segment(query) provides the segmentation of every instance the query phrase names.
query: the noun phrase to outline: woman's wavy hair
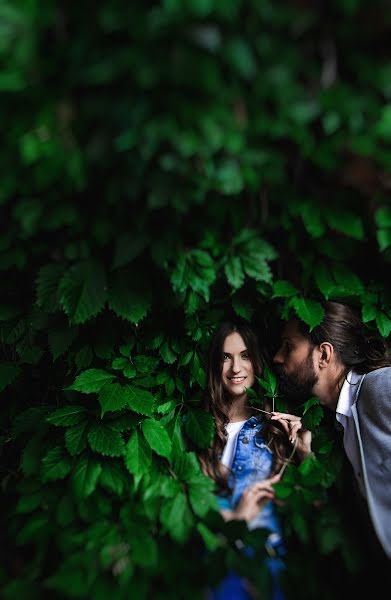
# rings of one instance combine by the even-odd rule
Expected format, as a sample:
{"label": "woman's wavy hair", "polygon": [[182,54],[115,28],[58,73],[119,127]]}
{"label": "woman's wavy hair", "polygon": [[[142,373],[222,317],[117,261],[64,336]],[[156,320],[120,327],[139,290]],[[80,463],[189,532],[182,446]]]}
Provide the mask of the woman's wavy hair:
{"label": "woman's wavy hair", "polygon": [[308,325],[301,321],[298,322],[300,332],[308,339],[312,348],[326,341],[332,344],[338,361],[343,367],[341,380],[343,381],[351,369],[361,374],[391,365],[390,348],[386,341],[378,335],[367,335],[364,326],[357,309],[351,306],[333,301],[328,301],[323,304],[325,312],[322,322],[310,331]]}
{"label": "woman's wavy hair", "polygon": [[[227,438],[225,427],[229,420],[229,413],[233,400],[227,395],[222,383],[223,355],[223,349],[225,338],[235,331],[241,336],[247,349],[256,377],[260,377],[264,367],[265,361],[260,348],[257,335],[253,329],[246,321],[239,319],[223,321],[216,329],[209,346],[206,363],[207,381],[207,388],[204,400],[204,409],[213,415],[215,422],[215,435],[209,448],[199,451],[198,455],[204,473],[215,481],[221,492],[229,492],[228,475],[233,473],[223,465],[220,460]],[[253,409],[253,413],[262,421],[262,435],[273,456],[273,474],[277,472],[286,460],[289,449],[289,445],[287,436],[277,423],[273,422],[267,417]],[[271,410],[267,397],[265,403],[265,410]]]}

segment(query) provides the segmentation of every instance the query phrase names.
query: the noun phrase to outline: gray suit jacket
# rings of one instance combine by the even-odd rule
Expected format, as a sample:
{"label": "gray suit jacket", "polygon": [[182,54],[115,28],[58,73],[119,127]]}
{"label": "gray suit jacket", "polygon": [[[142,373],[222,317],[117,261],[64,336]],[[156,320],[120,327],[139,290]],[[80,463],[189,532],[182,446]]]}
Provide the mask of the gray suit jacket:
{"label": "gray suit jacket", "polygon": [[391,559],[391,367],[384,367],[366,374],[361,378],[357,386],[355,400],[352,406],[352,412],[356,430],[362,469],[362,477],[368,505],[369,513],[377,536],[387,556]]}

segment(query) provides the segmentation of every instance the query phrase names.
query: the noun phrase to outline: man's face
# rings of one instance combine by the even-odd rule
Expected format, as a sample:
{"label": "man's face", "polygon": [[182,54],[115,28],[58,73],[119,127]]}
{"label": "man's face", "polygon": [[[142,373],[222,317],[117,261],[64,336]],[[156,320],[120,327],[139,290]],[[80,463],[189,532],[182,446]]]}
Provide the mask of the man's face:
{"label": "man's face", "polygon": [[273,358],[279,383],[279,392],[286,399],[300,403],[306,400],[312,395],[314,386],[318,381],[318,376],[315,371],[313,356],[313,350],[308,340],[300,333],[296,321],[292,320],[287,322],[284,328],[280,347]]}

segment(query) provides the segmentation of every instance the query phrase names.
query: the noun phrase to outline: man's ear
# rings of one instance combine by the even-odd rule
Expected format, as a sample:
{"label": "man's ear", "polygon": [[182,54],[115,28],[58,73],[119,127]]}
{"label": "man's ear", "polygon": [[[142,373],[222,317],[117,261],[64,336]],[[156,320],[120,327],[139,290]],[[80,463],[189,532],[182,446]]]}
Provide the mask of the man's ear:
{"label": "man's ear", "polygon": [[318,360],[319,368],[324,368],[329,366],[332,361],[334,357],[334,350],[333,345],[328,342],[322,342],[319,346],[319,356]]}

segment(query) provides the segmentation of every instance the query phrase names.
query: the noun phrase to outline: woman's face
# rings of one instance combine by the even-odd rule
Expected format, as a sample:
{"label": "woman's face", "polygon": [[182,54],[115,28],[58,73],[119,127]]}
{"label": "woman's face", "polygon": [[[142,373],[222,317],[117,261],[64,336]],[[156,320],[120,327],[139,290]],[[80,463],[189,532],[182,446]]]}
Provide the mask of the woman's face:
{"label": "woman's face", "polygon": [[249,354],[242,337],[238,332],[233,332],[226,337],[223,346],[222,384],[229,396],[233,398],[238,398],[246,394],[245,388],[251,388],[255,380],[253,366]]}

